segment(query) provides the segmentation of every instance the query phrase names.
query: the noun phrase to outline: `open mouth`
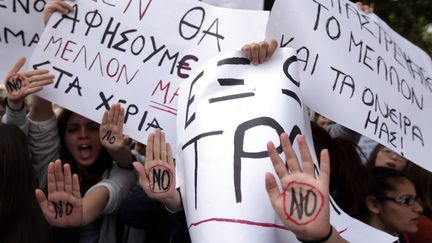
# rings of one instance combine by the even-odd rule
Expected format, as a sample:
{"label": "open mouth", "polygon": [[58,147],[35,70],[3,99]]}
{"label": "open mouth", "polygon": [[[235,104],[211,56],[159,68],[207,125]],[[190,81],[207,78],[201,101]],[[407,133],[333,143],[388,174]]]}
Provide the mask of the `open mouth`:
{"label": "open mouth", "polygon": [[85,159],[90,157],[91,156],[92,146],[91,146],[87,144],[81,144],[83,145],[79,145],[78,149],[80,154],[80,157]]}

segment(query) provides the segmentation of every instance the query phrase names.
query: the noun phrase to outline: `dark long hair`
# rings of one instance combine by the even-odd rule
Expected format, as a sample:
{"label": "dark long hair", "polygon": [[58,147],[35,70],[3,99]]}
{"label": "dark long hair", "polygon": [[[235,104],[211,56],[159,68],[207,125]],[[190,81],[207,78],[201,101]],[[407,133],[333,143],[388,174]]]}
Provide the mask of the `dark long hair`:
{"label": "dark long hair", "polygon": [[62,163],[69,163],[71,167],[72,173],[76,173],[80,179],[80,183],[81,193],[83,196],[89,188],[97,183],[101,180],[104,173],[106,171],[109,173],[112,167],[112,158],[103,146],[102,149],[95,163],[85,170],[78,169],[77,163],[71,154],[68,148],[67,148],[65,139],[67,123],[70,117],[74,113],[64,108],[58,116],[58,123],[57,123],[61,146],[60,158],[62,161]]}
{"label": "dark long hair", "polygon": [[367,175],[367,171],[358,154],[358,148],[356,144],[349,140],[341,137],[332,138],[327,131],[312,122],[311,124],[312,132],[316,154],[318,159],[320,158],[320,151],[323,149],[328,149],[331,163],[330,184],[329,192],[339,206],[348,214],[353,217],[358,217],[359,209],[361,201],[364,199],[365,189],[364,179]]}
{"label": "dark long hair", "polygon": [[[370,196],[378,198],[386,197],[388,192],[396,190],[397,184],[402,182],[405,180],[412,182],[407,176],[407,175],[402,172],[390,168],[384,167],[374,167],[369,170],[369,175],[367,181],[367,187],[366,196]],[[366,205],[365,200],[362,204],[361,210],[360,217],[362,221],[367,222],[369,219],[369,210]]]}
{"label": "dark long hair", "polygon": [[35,196],[36,181],[29,155],[28,145],[26,137],[22,131],[13,125],[5,124],[0,123],[0,228],[2,233],[0,235],[0,242],[5,243],[13,243],[17,242],[24,243],[36,242],[44,243],[50,241],[49,227],[43,216]]}

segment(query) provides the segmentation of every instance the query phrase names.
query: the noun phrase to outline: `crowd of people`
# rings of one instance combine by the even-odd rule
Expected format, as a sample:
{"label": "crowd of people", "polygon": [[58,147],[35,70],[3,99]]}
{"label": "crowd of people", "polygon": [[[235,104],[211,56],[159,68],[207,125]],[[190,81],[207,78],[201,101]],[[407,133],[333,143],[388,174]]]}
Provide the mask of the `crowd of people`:
{"label": "crowd of people", "polygon": [[[11,69],[4,82],[6,88],[9,80],[20,80],[22,86],[17,90],[6,89],[4,98],[0,99],[0,214],[0,242],[10,243],[21,242],[72,242],[95,243],[125,242],[134,243],[191,242],[180,193],[174,182],[165,190],[157,191],[154,184],[154,168],[160,166],[166,168],[175,182],[175,171],[174,151],[166,140],[166,134],[158,128],[149,134],[146,145],[131,141],[123,132],[125,110],[119,104],[114,104],[104,114],[100,124],[67,109],[62,109],[58,114],[54,112],[52,103],[34,95],[48,85],[53,83],[55,77],[46,70],[21,71],[26,60],[22,57]],[[287,134],[283,133],[280,137],[283,154],[282,159],[272,142],[267,145],[268,154],[278,178],[267,172],[263,185],[266,189],[273,208],[286,228],[294,233],[300,242],[346,242],[330,223],[329,196],[350,216],[398,238],[398,242],[432,242],[432,174],[382,145],[378,144],[369,156],[366,163],[362,163],[363,150],[357,145],[360,135],[317,114],[311,122],[315,151],[320,164],[319,177],[315,175],[314,165],[304,137],[300,134],[296,139],[300,153],[296,155]],[[323,209],[312,223],[304,225],[296,224],[287,219],[284,209],[286,202],[291,200],[287,187],[293,182],[307,183],[317,189],[325,198]],[[260,64],[271,58],[278,45],[276,41],[246,44],[242,50],[252,63]],[[52,14],[57,11],[66,14],[73,10],[64,0],[53,0],[46,3],[44,19],[46,23]],[[359,3],[359,7],[368,14],[374,10]],[[282,192],[276,180],[282,185]]]}

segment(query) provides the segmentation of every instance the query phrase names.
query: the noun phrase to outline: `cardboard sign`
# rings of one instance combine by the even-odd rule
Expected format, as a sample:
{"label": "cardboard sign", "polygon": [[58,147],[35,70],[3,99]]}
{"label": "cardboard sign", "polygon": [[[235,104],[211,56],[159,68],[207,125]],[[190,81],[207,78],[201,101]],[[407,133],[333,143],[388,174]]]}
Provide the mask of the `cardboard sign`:
{"label": "cardboard sign", "polygon": [[[239,52],[217,56],[204,64],[189,80],[181,85],[177,122],[177,175],[192,242],[296,242],[294,235],[283,226],[272,207],[265,188],[265,173],[274,171],[265,146],[270,140],[281,150],[279,139],[281,133],[286,132],[292,142],[297,134],[304,134],[314,156],[309,118],[300,91],[295,51],[291,49],[280,49],[269,62],[257,66],[253,65]],[[354,242],[366,242],[371,238],[384,242],[393,242],[394,238],[349,217],[331,201],[331,224],[348,240]],[[364,235],[368,235],[368,239],[364,239]]]}
{"label": "cardboard sign", "polygon": [[[8,72],[22,55],[29,60],[40,39],[40,34],[43,30],[43,10],[47,0],[0,0],[0,14],[1,18],[0,25],[0,79],[2,83]],[[29,69],[27,64],[22,70],[26,70]]]}
{"label": "cardboard sign", "polygon": [[267,37],[277,39],[282,46],[288,46],[296,49],[300,64],[301,87],[305,102],[312,109],[337,122],[375,140],[428,170],[432,171],[431,151],[432,147],[432,60],[427,54],[396,33],[374,14],[366,14],[358,10],[354,4],[346,0],[329,1],[319,0],[296,1],[292,0],[277,0],[272,10],[267,30]]}
{"label": "cardboard sign", "polygon": [[[203,61],[220,52],[240,49],[244,44],[263,39],[268,14],[263,11],[249,11],[217,8],[197,1],[142,0],[136,1],[131,0],[121,5],[96,3],[86,0],[78,0],[73,3],[74,11],[67,16],[56,15],[51,18],[31,61],[34,69],[48,68],[56,77],[54,84],[44,89],[40,96],[96,121],[100,121],[103,113],[112,104],[120,102],[126,111],[124,133],[137,140],[146,143],[146,134],[159,127],[165,130],[169,141],[174,145],[175,127],[175,120],[177,113],[177,101],[179,84],[188,77]],[[250,28],[255,31],[243,31]]]}

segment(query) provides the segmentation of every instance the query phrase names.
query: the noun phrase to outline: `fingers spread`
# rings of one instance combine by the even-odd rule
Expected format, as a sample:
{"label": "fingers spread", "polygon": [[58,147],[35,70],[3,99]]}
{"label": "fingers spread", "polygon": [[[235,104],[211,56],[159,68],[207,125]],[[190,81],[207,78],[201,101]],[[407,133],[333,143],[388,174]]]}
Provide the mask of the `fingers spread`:
{"label": "fingers spread", "polygon": [[57,191],[62,192],[64,191],[64,177],[62,169],[61,161],[60,160],[56,160],[54,163],[54,172],[55,176],[56,186]]}
{"label": "fingers spread", "polygon": [[301,168],[298,161],[297,157],[292,147],[291,143],[287,134],[286,133],[282,133],[280,139],[281,137],[281,141],[284,153],[285,153],[286,159],[290,172],[293,173],[301,172]]}
{"label": "fingers spread", "polygon": [[72,177],[72,192],[73,196],[77,198],[81,198],[80,186],[79,181],[78,175],[74,174]]}
{"label": "fingers spread", "polygon": [[320,173],[319,178],[322,183],[327,186],[329,185],[330,177],[330,161],[329,154],[327,149],[325,149],[321,151],[320,158],[321,163],[320,164]]}
{"label": "fingers spread", "polygon": [[160,160],[161,158],[160,151],[160,147],[161,141],[160,143],[161,137],[161,133],[160,129],[156,129],[155,134],[155,135],[153,143],[153,159],[156,160]]}
{"label": "fingers spread", "polygon": [[116,104],[112,106],[113,114],[112,120],[111,123],[115,125],[118,124],[119,117],[120,111],[120,105],[118,104]]}
{"label": "fingers spread", "polygon": [[33,76],[45,74],[49,73],[50,72],[46,69],[39,69],[37,70],[32,70],[24,72],[22,72],[22,75],[26,77],[27,78],[29,78]]}
{"label": "fingers spread", "polygon": [[48,165],[47,180],[48,194],[50,194],[56,191],[56,181],[54,171],[54,162],[52,162]]}
{"label": "fingers spread", "polygon": [[266,173],[265,178],[265,184],[267,192],[273,206],[274,208],[278,197],[279,197],[280,193],[280,192],[275,179],[273,175],[270,173]]}
{"label": "fingers spread", "polygon": [[109,108],[111,109],[108,111],[107,123],[109,124],[112,124],[114,113],[115,105],[113,105]]}
{"label": "fingers spread", "polygon": [[22,67],[24,64],[26,60],[25,57],[21,57],[15,64],[9,72],[7,76],[9,76],[19,72],[19,71]]}
{"label": "fingers spread", "polygon": [[167,144],[167,160],[169,164],[172,167],[170,168],[175,168],[174,162],[172,149],[170,144],[168,142]]}
{"label": "fingers spread", "polygon": [[154,159],[153,155],[153,151],[154,135],[155,137],[154,133],[150,133],[148,136],[147,140],[146,149],[146,160],[149,161],[153,161]]}
{"label": "fingers spread", "polygon": [[278,176],[280,180],[288,174],[288,172],[273,143],[271,142],[270,141],[267,145],[267,149],[274,168],[276,173]]}
{"label": "fingers spread", "polygon": [[103,115],[101,125],[104,125],[108,123],[108,111],[105,111]]}
{"label": "fingers spread", "polygon": [[49,214],[50,216],[49,203],[45,194],[41,189],[36,189],[35,191],[35,195],[41,209],[44,215],[48,216]]}
{"label": "fingers spread", "polygon": [[300,153],[302,160],[302,164],[303,172],[309,175],[314,176],[314,167],[312,158],[307,144],[304,136],[303,135],[299,135],[298,137],[297,135],[297,140],[299,147]]}
{"label": "fingers spread", "polygon": [[125,113],[125,109],[124,108],[120,106],[120,103],[119,106],[119,115],[117,123],[117,127],[118,126],[120,130],[123,130],[124,120]]}
{"label": "fingers spread", "polygon": [[63,165],[64,177],[64,184],[65,192],[69,194],[72,194],[72,187],[73,189],[72,182],[72,178],[71,169],[69,164],[65,164]]}
{"label": "fingers spread", "polygon": [[144,190],[147,190],[148,186],[149,183],[148,178],[146,171],[144,167],[141,163],[137,162],[133,162],[133,165],[135,169],[138,173],[139,178],[141,186],[142,186]]}
{"label": "fingers spread", "polygon": [[168,163],[167,157],[167,153],[165,133],[163,132],[161,132],[160,145],[160,152],[161,160]]}

